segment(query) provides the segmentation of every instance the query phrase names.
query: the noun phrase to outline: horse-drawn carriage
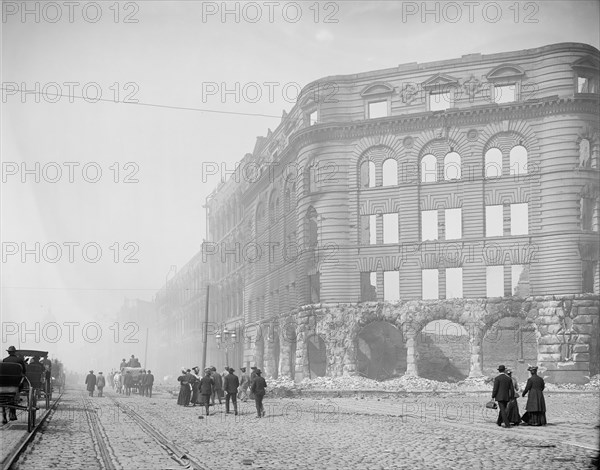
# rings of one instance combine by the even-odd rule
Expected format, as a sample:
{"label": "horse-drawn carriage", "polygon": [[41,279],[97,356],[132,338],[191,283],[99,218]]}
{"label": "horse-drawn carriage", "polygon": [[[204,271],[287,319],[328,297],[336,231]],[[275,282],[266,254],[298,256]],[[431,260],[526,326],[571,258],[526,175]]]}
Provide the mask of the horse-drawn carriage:
{"label": "horse-drawn carriage", "polygon": [[[3,414],[3,422],[6,422],[6,408],[26,411],[28,419],[28,431],[30,432],[35,426],[38,399],[45,398],[46,408],[49,408],[52,394],[51,373],[52,362],[47,358],[48,351],[26,350],[18,350],[15,355],[30,359],[30,363],[26,364],[26,372],[24,376],[21,364],[14,362],[0,362],[0,402]],[[25,398],[25,404],[20,404]]]}
{"label": "horse-drawn carriage", "polygon": [[141,373],[144,369],[141,367],[123,367],[121,370],[121,383],[125,389],[125,378],[127,374],[131,375],[132,382],[130,388],[135,393],[139,393],[141,384]]}

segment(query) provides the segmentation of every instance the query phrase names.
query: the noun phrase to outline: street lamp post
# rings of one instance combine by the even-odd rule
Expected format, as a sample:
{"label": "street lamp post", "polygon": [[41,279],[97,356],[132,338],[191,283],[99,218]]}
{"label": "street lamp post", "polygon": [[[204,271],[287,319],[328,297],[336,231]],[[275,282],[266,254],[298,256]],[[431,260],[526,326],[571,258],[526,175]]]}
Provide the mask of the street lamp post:
{"label": "street lamp post", "polygon": [[215,335],[215,339],[217,344],[217,348],[220,349],[224,348],[225,350],[226,363],[225,365],[229,368],[229,358],[228,353],[230,347],[235,347],[235,345],[231,346],[229,340],[235,341],[236,335],[235,331],[229,331],[225,325],[222,330],[217,331]]}

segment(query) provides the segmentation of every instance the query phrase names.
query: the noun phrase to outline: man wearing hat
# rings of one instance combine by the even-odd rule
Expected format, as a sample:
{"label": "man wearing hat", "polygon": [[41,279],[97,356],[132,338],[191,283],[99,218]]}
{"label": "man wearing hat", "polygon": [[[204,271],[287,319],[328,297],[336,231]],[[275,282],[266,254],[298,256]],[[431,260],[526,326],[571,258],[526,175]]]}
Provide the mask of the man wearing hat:
{"label": "man wearing hat", "polygon": [[[26,369],[26,365],[23,357],[16,355],[16,348],[13,346],[8,346],[10,347],[6,350],[8,353],[10,355],[3,359],[3,362],[20,364],[22,369],[22,374],[25,375]],[[9,419],[12,421],[17,420],[16,412],[16,408],[9,408]],[[7,420],[6,422],[5,408],[3,408],[3,424],[6,424]],[[19,397],[15,397],[15,404],[18,404]]]}
{"label": "man wearing hat", "polygon": [[99,372],[97,378],[96,385],[98,389],[98,397],[102,397],[103,395],[103,388],[104,388],[106,384],[105,377],[103,376],[103,372]]}
{"label": "man wearing hat", "polygon": [[229,405],[230,399],[233,403],[234,411],[235,416],[238,414],[237,407],[237,396],[239,384],[239,379],[234,373],[235,371],[232,367],[227,370],[229,371],[228,375],[224,377],[224,390],[226,393],[225,401],[226,399],[226,413],[229,413]]}
{"label": "man wearing hat", "polygon": [[85,383],[87,387],[86,387],[90,397],[93,397],[93,395],[96,385],[97,380],[95,374],[94,376],[93,370],[90,370],[88,375],[86,377]]}
{"label": "man wearing hat", "polygon": [[205,376],[199,381],[199,393],[201,397],[201,404],[204,404],[206,411],[206,415],[209,416],[209,407],[211,403],[211,397],[214,391],[214,381],[212,377],[212,369],[208,368],[204,370]]}
{"label": "man wearing hat", "polygon": [[529,392],[529,394],[526,406],[526,413],[522,416],[522,420],[529,425],[536,426],[542,426],[547,424],[545,413],[546,413],[546,407],[543,392],[545,385],[544,379],[537,375],[537,366],[531,366],[527,368],[531,375],[522,394],[524,398]]}
{"label": "man wearing hat", "polygon": [[257,376],[257,370],[258,370],[257,366],[251,366],[251,372],[249,382],[250,391],[249,398],[251,399],[255,399],[255,397],[251,389],[252,385],[252,384]]}
{"label": "man wearing hat", "polygon": [[244,402],[246,402],[248,399],[249,375],[246,372],[246,367],[241,367],[241,373],[242,371],[239,390],[238,398]]}
{"label": "man wearing hat", "polygon": [[256,372],[256,376],[251,385],[251,391],[254,396],[257,412],[257,417],[260,418],[265,416],[265,412],[263,404],[263,399],[266,393],[266,389],[267,385],[265,379],[261,375],[261,370],[257,369]]}
{"label": "man wearing hat", "polygon": [[498,367],[499,375],[495,377],[492,395],[492,400],[498,401],[499,409],[499,414],[497,420],[497,425],[500,426],[504,422],[506,428],[510,428],[510,424],[508,416],[507,407],[508,402],[513,399],[515,394],[512,380],[506,373],[506,368],[503,364]]}

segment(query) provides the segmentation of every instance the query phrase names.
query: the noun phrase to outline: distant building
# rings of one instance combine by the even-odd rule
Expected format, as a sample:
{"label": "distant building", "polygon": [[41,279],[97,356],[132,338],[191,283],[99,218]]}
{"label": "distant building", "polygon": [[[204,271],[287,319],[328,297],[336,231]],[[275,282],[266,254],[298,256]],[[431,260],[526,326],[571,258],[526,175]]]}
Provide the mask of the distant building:
{"label": "distant building", "polygon": [[[297,380],[318,375],[360,374],[380,378],[406,373],[419,376],[425,344],[434,344],[430,334],[423,340],[421,332],[432,321],[449,320],[466,335],[460,348],[443,347],[435,354],[455,376],[490,374],[500,360],[524,371],[529,360],[537,363],[549,380],[579,382],[598,370],[599,258],[598,226],[599,184],[599,51],[585,44],[563,43],[533,49],[488,55],[472,54],[460,58],[321,79],[308,85],[274,132],[258,138],[253,152],[242,159],[237,172],[215,190],[208,201],[209,239],[193,262],[209,265],[210,311],[217,324],[236,333],[236,358],[247,365],[256,363],[269,376],[287,375]],[[179,297],[185,294],[173,288],[184,314],[165,310],[182,327],[173,333],[186,335],[185,318],[198,312]],[[511,331],[502,339],[490,340],[492,331]],[[437,336],[447,342],[457,334]]]}

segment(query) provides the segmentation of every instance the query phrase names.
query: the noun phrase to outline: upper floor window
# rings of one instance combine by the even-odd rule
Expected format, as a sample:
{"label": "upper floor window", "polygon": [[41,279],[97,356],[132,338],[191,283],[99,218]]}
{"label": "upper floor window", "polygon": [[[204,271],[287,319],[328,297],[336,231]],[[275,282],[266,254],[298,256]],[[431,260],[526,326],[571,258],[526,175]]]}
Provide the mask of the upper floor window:
{"label": "upper floor window", "polygon": [[485,218],[486,226],[485,235],[486,237],[499,236],[503,236],[503,205],[493,205],[485,207]]}
{"label": "upper floor window", "polygon": [[370,188],[375,187],[375,181],[376,183],[375,174],[376,167],[374,162],[366,160],[361,163],[360,170],[360,186],[363,188]]}
{"label": "upper floor window", "polygon": [[439,299],[439,269],[422,269],[422,299]]}
{"label": "upper floor window", "polygon": [[452,151],[445,156],[444,161],[444,180],[453,180],[461,178],[461,159],[460,155],[456,152]]}
{"label": "upper floor window", "polygon": [[599,93],[599,84],[598,77],[590,76],[577,76],[577,93]]}
{"label": "upper floor window", "polygon": [[502,176],[502,152],[497,148],[491,148],[485,153],[484,170],[484,174],[485,178],[498,178]]}
{"label": "upper floor window", "polygon": [[591,167],[591,157],[590,159],[591,153],[590,140],[585,138],[579,142],[579,167]]}
{"label": "upper floor window", "polygon": [[361,215],[361,230],[360,243],[363,245],[375,245],[377,242],[377,222],[376,224],[377,216],[375,215]]}
{"label": "upper floor window", "polygon": [[313,110],[308,112],[306,116],[306,121],[308,126],[310,126],[314,125],[318,123],[318,111],[319,110],[315,109]]}
{"label": "upper floor window", "polygon": [[575,73],[576,87],[576,93],[600,93],[600,77],[598,60],[595,57],[589,56],[587,57],[582,57],[571,65]]}
{"label": "upper floor window", "polygon": [[377,301],[377,272],[360,272],[361,294],[361,301],[365,302],[368,301]]}
{"label": "upper floor window", "polygon": [[486,266],[486,297],[501,297],[505,295],[504,288],[504,265],[498,265],[494,266]]}
{"label": "upper floor window", "polygon": [[423,157],[421,161],[421,182],[437,182],[437,160],[434,155],[428,154]]}
{"label": "upper floor window", "polygon": [[521,145],[517,145],[511,149],[510,154],[510,175],[527,174],[528,156],[526,148]]}
{"label": "upper floor window", "polygon": [[384,101],[368,102],[368,119],[372,119],[390,116],[389,115],[389,104],[388,100]]}
{"label": "upper floor window", "polygon": [[528,235],[528,203],[520,203],[516,204],[510,204],[511,226],[511,235]]}
{"label": "upper floor window", "polygon": [[398,168],[397,161],[393,158],[389,158],[384,161],[382,166],[383,178],[383,186],[393,186],[398,185],[398,173],[397,166]]}
{"label": "upper floor window", "polygon": [[445,91],[441,92],[429,92],[429,111],[438,111],[447,109],[453,107],[453,97],[450,91]]}
{"label": "upper floor window", "polygon": [[462,208],[453,208],[451,209],[445,209],[445,240],[458,239],[462,238]]}
{"label": "upper floor window", "polygon": [[463,269],[459,267],[460,268],[447,268],[445,273],[446,275],[446,299],[455,298],[463,298]]}
{"label": "upper floor window", "polygon": [[422,241],[433,240],[438,240],[438,214],[437,210],[427,210],[425,211],[421,211],[421,228],[422,234],[421,239]]}
{"label": "upper floor window", "polygon": [[399,213],[387,213],[383,215],[383,243],[399,243]]}
{"label": "upper floor window", "polygon": [[494,102],[499,104],[512,102],[516,101],[516,85],[514,82],[513,84],[501,85],[494,85]]}
{"label": "upper floor window", "polygon": [[449,75],[438,73],[425,81],[421,84],[421,88],[427,92],[428,110],[433,111],[445,110],[454,106],[455,90],[459,88],[459,83],[458,79]]}
{"label": "upper floor window", "polygon": [[384,287],[383,291],[384,297],[384,301],[392,302],[400,300],[399,284],[400,282],[399,271],[395,270],[396,271],[384,271]]}

